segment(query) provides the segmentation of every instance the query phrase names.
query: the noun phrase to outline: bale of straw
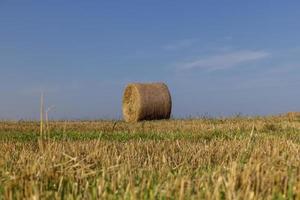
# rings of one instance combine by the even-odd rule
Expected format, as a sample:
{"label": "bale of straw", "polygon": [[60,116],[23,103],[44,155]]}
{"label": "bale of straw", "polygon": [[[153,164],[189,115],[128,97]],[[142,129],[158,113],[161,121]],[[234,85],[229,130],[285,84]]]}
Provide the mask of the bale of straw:
{"label": "bale of straw", "polygon": [[172,104],[171,96],[168,88],[166,84],[162,83],[132,83],[128,84],[125,90],[123,98],[123,117],[126,122],[136,122],[144,120],[150,120],[169,119],[171,114]]}
{"label": "bale of straw", "polygon": [[300,112],[289,112],[284,115],[289,118],[291,120],[297,120],[295,119],[300,118]]}

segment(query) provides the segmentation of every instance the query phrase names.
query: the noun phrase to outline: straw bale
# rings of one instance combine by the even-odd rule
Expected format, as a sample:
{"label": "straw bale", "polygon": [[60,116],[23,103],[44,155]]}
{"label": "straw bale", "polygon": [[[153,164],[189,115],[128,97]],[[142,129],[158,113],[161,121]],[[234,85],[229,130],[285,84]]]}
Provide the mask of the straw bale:
{"label": "straw bale", "polygon": [[123,117],[126,122],[136,122],[144,120],[150,120],[169,119],[171,114],[172,104],[171,96],[168,88],[166,84],[162,83],[132,83],[128,84],[125,90],[123,98]]}

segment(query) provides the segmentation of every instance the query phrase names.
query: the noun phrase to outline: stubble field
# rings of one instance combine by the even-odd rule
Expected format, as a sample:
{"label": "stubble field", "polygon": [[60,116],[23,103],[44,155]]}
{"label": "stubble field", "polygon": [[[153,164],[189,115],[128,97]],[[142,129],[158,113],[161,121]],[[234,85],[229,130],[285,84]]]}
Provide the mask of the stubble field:
{"label": "stubble field", "polygon": [[130,124],[119,121],[53,122],[46,123],[43,128],[44,134],[40,135],[40,126],[38,122],[0,122],[0,199],[300,199],[300,116],[291,114],[282,116],[249,118],[245,117],[239,117],[223,119],[207,119],[209,118],[145,122]]}

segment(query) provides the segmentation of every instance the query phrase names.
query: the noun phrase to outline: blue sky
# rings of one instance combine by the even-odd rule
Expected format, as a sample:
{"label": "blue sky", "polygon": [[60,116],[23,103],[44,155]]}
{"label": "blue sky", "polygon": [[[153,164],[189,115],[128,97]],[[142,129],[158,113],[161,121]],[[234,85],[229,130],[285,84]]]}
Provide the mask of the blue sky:
{"label": "blue sky", "polygon": [[300,110],[300,55],[300,22],[300,1],[281,1],[277,0],[267,1],[256,0],[250,1],[163,1],[159,0],[147,1],[109,1],[31,0],[25,1],[9,0],[0,0],[0,119],[37,119],[39,115],[39,99],[41,91],[45,92],[46,106],[54,108],[49,112],[51,118],[68,119],[121,118],[121,100],[124,87],[128,82],[163,81],[169,85],[173,99],[173,116],[180,117],[205,115],[226,116],[241,113],[247,115],[265,115]]}

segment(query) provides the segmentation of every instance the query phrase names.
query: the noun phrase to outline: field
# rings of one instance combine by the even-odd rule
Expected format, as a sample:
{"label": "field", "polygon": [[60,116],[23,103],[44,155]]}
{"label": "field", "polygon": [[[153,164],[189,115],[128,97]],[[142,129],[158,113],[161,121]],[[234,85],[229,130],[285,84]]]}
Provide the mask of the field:
{"label": "field", "polygon": [[145,122],[130,124],[118,121],[49,122],[44,125],[44,134],[40,135],[40,126],[38,122],[0,122],[0,199],[176,199],[300,199],[300,116],[294,115],[286,115],[270,117],[238,117],[223,119],[211,119],[207,118]]}

